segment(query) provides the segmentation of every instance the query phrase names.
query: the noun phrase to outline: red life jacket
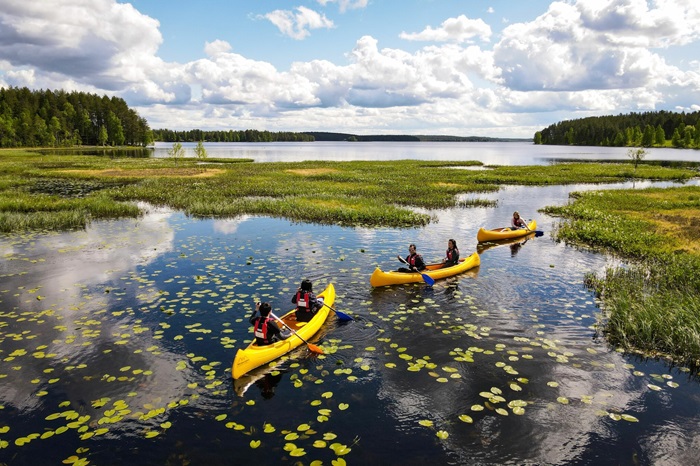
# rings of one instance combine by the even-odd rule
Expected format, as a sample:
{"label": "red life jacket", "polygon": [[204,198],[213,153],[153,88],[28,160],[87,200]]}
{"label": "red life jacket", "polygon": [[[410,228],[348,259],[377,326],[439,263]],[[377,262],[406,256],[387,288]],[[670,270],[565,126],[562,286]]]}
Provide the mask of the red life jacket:
{"label": "red life jacket", "polygon": [[268,338],[268,322],[269,318],[260,316],[254,326],[254,336],[262,340],[262,344],[269,344],[270,342]]}
{"label": "red life jacket", "polygon": [[409,266],[414,267],[416,266],[416,259],[419,255],[417,254],[418,253],[414,254],[407,256],[406,261],[407,262]]}
{"label": "red life jacket", "polygon": [[308,291],[297,291],[296,298],[297,310],[299,310],[307,312],[311,311],[310,297]]}
{"label": "red life jacket", "polygon": [[456,251],[453,249],[447,249],[446,252],[446,259],[449,261],[454,261],[453,257],[453,253]]}

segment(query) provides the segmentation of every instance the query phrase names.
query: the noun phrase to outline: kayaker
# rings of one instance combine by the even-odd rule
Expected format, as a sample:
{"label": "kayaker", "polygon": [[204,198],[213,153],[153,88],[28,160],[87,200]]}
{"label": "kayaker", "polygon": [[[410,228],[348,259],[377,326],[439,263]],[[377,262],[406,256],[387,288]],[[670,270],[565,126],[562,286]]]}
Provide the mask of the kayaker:
{"label": "kayaker", "polygon": [[529,230],[529,229],[526,223],[520,216],[518,211],[515,211],[511,220],[511,230],[524,229],[522,228]]}
{"label": "kayaker", "polygon": [[399,255],[397,255],[397,258],[408,265],[408,268],[404,267],[399,268],[397,272],[413,273],[422,271],[426,269],[425,264],[421,255],[417,253],[416,244],[409,244],[409,255],[404,259]]}
{"label": "kayaker", "polygon": [[444,267],[450,267],[458,264],[459,258],[459,251],[457,247],[456,241],[453,239],[449,239],[447,244],[446,257],[442,261]]}
{"label": "kayaker", "polygon": [[313,292],[313,285],[311,281],[305,278],[301,283],[297,291],[292,298],[291,302],[297,305],[297,308],[295,314],[298,322],[309,322],[320,308],[323,306],[323,298],[318,298]]}
{"label": "kayaker", "polygon": [[[269,316],[271,309],[270,303],[265,302],[255,304],[255,309],[249,321],[254,327],[254,335],[256,340],[256,344],[260,346],[268,345],[286,338],[290,335],[286,332],[282,332],[273,318]],[[259,312],[260,315],[255,315]]]}

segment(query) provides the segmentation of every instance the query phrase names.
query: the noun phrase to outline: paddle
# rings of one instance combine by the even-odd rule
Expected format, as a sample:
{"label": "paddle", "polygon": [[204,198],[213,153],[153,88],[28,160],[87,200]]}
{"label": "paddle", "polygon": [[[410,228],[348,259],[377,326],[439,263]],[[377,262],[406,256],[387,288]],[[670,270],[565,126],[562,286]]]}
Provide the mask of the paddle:
{"label": "paddle", "polygon": [[308,347],[310,351],[320,354],[324,354],[323,350],[319,347],[310,343],[302,337],[295,331],[292,329],[283,321],[271,312],[270,311],[269,315],[279,322],[290,331],[305,343]]}
{"label": "paddle", "polygon": [[352,317],[342,312],[337,310],[324,302],[322,305],[327,307],[336,313],[338,320],[343,321],[350,321],[354,320]]}
{"label": "paddle", "polygon": [[[530,230],[526,225],[526,229],[529,231],[533,231],[535,233],[535,237],[540,237],[544,235],[544,232],[539,230]],[[532,221],[530,220],[532,219],[528,220],[528,223]]]}
{"label": "paddle", "polygon": [[[435,281],[433,278],[426,274],[422,273],[420,273],[422,278],[427,285],[432,286],[434,285]],[[409,265],[407,261],[403,258],[401,256],[397,256],[400,261],[407,265]]]}

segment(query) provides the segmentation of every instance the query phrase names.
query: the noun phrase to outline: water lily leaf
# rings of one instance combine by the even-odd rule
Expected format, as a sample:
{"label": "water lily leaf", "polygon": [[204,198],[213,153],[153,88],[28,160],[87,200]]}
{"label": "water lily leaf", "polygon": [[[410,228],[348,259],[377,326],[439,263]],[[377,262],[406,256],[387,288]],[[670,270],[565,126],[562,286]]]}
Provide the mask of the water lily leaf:
{"label": "water lily leaf", "polygon": [[327,444],[328,443],[323,440],[318,439],[320,440],[314,440],[313,446],[316,448],[325,448]]}
{"label": "water lily leaf", "polygon": [[449,437],[449,433],[445,431],[441,430],[436,433],[436,435],[437,437],[443,440],[447,439]]}
{"label": "water lily leaf", "polygon": [[319,400],[314,400],[309,404],[312,406],[317,406],[321,404],[322,402]]}
{"label": "water lily leaf", "polygon": [[639,420],[635,417],[631,415],[626,414],[622,414],[621,417],[622,419],[627,421],[630,422],[639,422]]}
{"label": "water lily leaf", "polygon": [[290,441],[296,440],[300,437],[299,436],[296,432],[291,432],[284,437],[285,440]]}
{"label": "water lily leaf", "polygon": [[433,427],[434,424],[433,421],[429,420],[420,420],[418,423],[423,426],[426,427]]}
{"label": "water lily leaf", "polygon": [[343,444],[338,443],[334,443],[329,447],[337,454],[335,455],[341,456],[346,454],[350,452],[351,450],[352,449]]}
{"label": "water lily leaf", "polygon": [[305,423],[298,426],[297,429],[298,431],[303,432],[307,431],[311,428],[310,425]]}
{"label": "water lily leaf", "polygon": [[252,449],[256,449],[257,448],[261,445],[261,441],[259,440],[251,440],[250,442],[250,446]]}
{"label": "water lily leaf", "polygon": [[157,431],[147,431],[145,435],[146,438],[152,438],[157,436],[161,433]]}
{"label": "water lily leaf", "polygon": [[557,398],[557,401],[562,404],[569,404],[569,402],[568,398],[562,396]]}
{"label": "water lily leaf", "polygon": [[339,458],[331,461],[332,466],[346,466],[346,463],[344,459],[343,458]]}
{"label": "water lily leaf", "polygon": [[344,403],[340,403],[338,406],[339,410],[343,411],[344,410],[348,409],[349,405],[350,404]]}
{"label": "water lily leaf", "polygon": [[214,418],[218,421],[222,421],[226,419],[227,418],[227,414],[221,414],[219,415],[218,415]]}
{"label": "water lily leaf", "polygon": [[275,427],[268,423],[267,422],[264,426],[263,432],[266,433],[272,433],[276,431]]}
{"label": "water lily leaf", "polygon": [[325,392],[320,395],[324,398],[328,399],[332,397],[333,396],[333,392],[328,391],[330,392]]}
{"label": "water lily leaf", "polygon": [[549,381],[551,382],[547,382],[547,384],[550,388],[551,387],[555,388],[559,386],[559,383],[554,381]]}
{"label": "water lily leaf", "polygon": [[509,415],[508,411],[503,408],[498,408],[494,411],[497,413],[503,416],[507,416]]}
{"label": "water lily leaf", "polygon": [[656,385],[652,384],[648,384],[647,387],[652,390],[657,391],[663,390],[662,389],[662,388]]}
{"label": "water lily leaf", "polygon": [[484,410],[484,406],[482,405],[474,404],[476,405],[472,405],[471,408],[472,411],[482,411]]}
{"label": "water lily leaf", "polygon": [[466,423],[473,423],[473,420],[469,415],[463,414],[459,416],[459,418],[460,420]]}
{"label": "water lily leaf", "polygon": [[517,415],[522,415],[525,413],[525,409],[524,408],[519,406],[516,406],[512,408],[512,412]]}

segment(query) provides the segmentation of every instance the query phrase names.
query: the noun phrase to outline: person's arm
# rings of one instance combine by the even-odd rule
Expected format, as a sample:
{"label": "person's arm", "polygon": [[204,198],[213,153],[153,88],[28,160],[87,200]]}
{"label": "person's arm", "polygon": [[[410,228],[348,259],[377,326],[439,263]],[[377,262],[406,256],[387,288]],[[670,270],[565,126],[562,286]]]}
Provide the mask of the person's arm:
{"label": "person's arm", "polygon": [[288,338],[292,334],[285,329],[284,326],[282,330],[281,330],[277,323],[270,321],[268,324],[268,332],[271,332],[272,336],[280,340]]}
{"label": "person's arm", "polygon": [[256,320],[258,316],[257,315],[259,309],[260,303],[258,303],[260,302],[256,303],[252,313],[249,319],[250,324],[253,325],[255,324],[255,320]]}
{"label": "person's arm", "polygon": [[425,269],[425,264],[421,255],[417,253],[415,263],[415,268],[417,271],[421,271]]}

